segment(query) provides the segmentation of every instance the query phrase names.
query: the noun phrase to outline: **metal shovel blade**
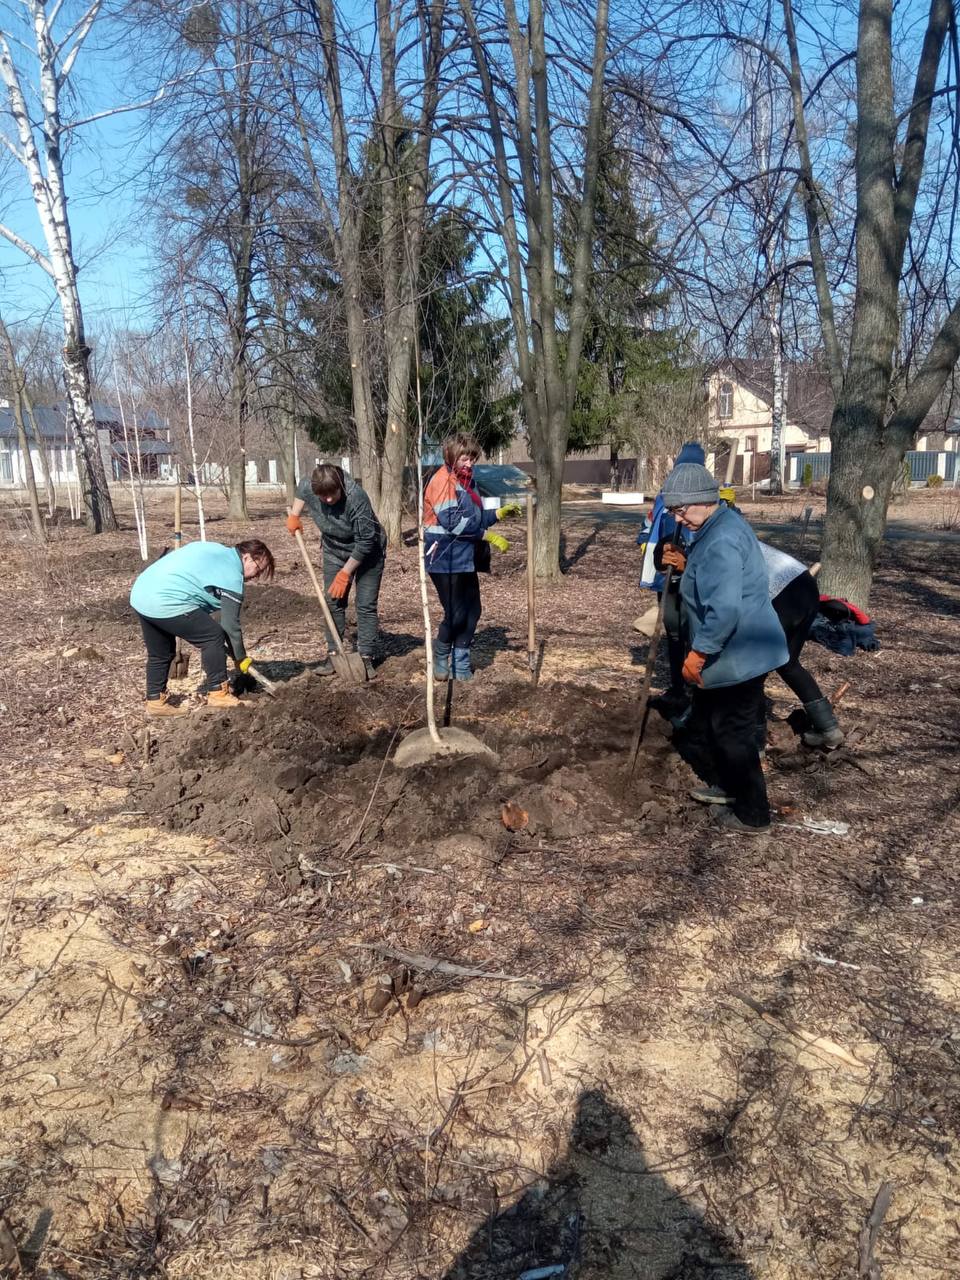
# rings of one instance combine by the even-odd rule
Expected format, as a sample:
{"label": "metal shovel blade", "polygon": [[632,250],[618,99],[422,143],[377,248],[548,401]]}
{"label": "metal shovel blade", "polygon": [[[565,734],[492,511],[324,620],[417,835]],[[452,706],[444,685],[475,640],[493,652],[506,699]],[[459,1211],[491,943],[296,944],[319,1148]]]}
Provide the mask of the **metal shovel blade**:
{"label": "metal shovel blade", "polygon": [[362,657],[359,653],[332,649],[329,654],[336,674],[346,681],[359,685],[366,683],[368,678],[365,664]]}

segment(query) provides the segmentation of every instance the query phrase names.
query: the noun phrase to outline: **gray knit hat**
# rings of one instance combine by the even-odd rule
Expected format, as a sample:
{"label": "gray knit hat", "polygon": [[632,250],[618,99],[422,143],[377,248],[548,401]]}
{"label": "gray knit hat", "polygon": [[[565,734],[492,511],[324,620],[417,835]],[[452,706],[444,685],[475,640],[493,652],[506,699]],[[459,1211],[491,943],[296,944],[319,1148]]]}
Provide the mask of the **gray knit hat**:
{"label": "gray knit hat", "polygon": [[703,464],[686,462],[676,465],[667,477],[661,491],[665,507],[669,508],[695,504],[713,504],[719,502],[719,490],[717,481]]}

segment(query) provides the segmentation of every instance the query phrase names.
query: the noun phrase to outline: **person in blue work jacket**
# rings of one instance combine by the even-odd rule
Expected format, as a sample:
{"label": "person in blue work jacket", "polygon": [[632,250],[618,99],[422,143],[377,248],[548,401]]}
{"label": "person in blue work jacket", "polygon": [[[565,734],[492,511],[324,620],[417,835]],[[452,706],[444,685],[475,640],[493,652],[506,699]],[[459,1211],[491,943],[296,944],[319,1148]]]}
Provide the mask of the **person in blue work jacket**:
{"label": "person in blue work jacket", "polygon": [[[251,539],[232,546],[202,541],[189,543],[161,557],[136,577],[129,600],[139,620],[147,652],[146,673],[146,713],[151,716],[178,716],[187,714],[187,707],[171,702],[167,689],[170,666],[175,655],[177,637],[199,647],[205,679],[201,687],[207,705],[223,708],[243,705],[230,689],[226,667],[228,647],[240,672],[246,675],[251,663],[244,646],[239,618],[246,582],[272,579],[275,569],[273,554],[261,540]],[[210,616],[219,611],[219,621]]]}
{"label": "person in blue work jacket", "polygon": [[684,462],[673,469],[663,487],[664,506],[685,530],[686,556],[669,547],[663,551],[663,562],[682,569],[680,592],[691,638],[682,669],[683,679],[694,687],[692,715],[686,731],[702,748],[698,769],[708,786],[693,790],[694,799],[718,805],[721,826],[741,834],[756,835],[770,828],[770,810],[755,729],[764,713],[764,681],[769,672],[787,663],[789,655],[783,630],[770,602],[767,570],[756,535],[740,515],[721,502],[717,482],[704,465]]}

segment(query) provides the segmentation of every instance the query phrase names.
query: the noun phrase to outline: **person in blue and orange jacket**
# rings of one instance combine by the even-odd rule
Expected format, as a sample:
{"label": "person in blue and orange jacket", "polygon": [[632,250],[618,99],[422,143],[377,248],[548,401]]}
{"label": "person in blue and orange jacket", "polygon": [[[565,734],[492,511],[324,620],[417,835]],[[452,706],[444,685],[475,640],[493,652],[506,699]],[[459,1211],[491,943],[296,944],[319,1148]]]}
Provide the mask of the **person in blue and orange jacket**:
{"label": "person in blue and orange jacket", "polygon": [[508,540],[490,529],[497,521],[521,514],[519,503],[508,503],[495,510],[485,510],[473,479],[473,467],[482,452],[474,438],[459,433],[445,440],[441,450],[444,462],[425,487],[423,513],[426,567],[445,612],[434,643],[434,673],[438,678],[465,681],[473,676],[469,650],[482,612],[478,570],[489,567],[489,544],[504,552],[509,548]]}

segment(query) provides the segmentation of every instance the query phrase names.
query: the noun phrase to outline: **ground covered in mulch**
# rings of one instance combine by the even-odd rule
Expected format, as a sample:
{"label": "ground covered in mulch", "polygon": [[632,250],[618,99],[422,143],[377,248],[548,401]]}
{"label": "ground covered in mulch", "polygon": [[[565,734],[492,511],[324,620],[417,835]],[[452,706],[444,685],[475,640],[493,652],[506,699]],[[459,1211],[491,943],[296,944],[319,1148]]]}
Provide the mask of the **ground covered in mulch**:
{"label": "ground covered in mulch", "polygon": [[[497,754],[395,770],[392,746],[424,719],[416,561],[408,547],[391,556],[383,594],[384,654],[376,681],[355,690],[314,672],[321,645],[308,578],[295,561],[278,502],[257,511],[251,528],[281,553],[277,582],[250,592],[244,634],[280,691],[234,711],[145,725],[141,715],[142,656],[125,598],[139,561],[132,532],[95,540],[67,528],[40,554],[10,522],[1,605],[9,628],[0,691],[5,823],[0,849],[0,1259],[41,1277],[439,1277],[510,1280],[535,1267],[579,1277],[845,1277],[877,1264],[885,1277],[949,1277],[959,1250],[960,976],[956,963],[960,545],[900,543],[886,549],[874,600],[882,651],[845,660],[812,647],[809,661],[828,692],[850,680],[842,708],[849,746],[828,757],[800,748],[785,722],[791,698],[774,678],[768,782],[780,818],[772,836],[747,842],[720,835],[686,793],[692,777],[655,716],[632,774],[628,762],[646,643],[628,624],[642,610],[632,529],[582,514],[566,528],[564,580],[540,594],[541,676],[534,688],[527,669],[522,534],[486,584],[475,682],[456,688],[449,716]],[[805,817],[849,823],[845,837],[810,833]],[[210,535],[229,542],[242,530],[215,519]]]}

